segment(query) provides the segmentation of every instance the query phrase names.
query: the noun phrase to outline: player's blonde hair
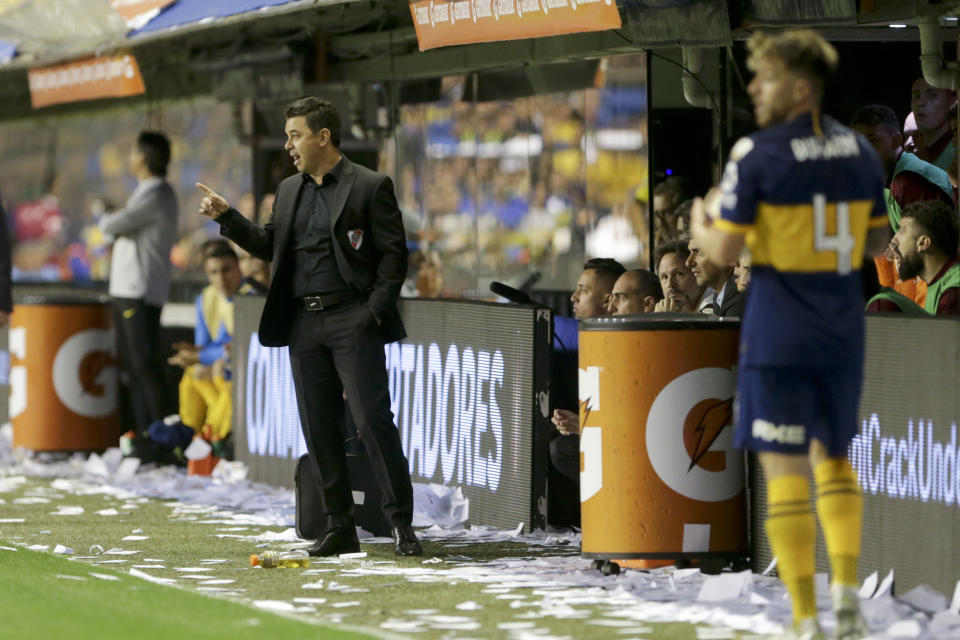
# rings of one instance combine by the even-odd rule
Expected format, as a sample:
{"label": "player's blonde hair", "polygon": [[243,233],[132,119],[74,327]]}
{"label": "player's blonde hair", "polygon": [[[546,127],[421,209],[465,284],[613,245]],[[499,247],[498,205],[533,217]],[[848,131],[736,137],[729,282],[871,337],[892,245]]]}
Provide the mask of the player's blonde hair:
{"label": "player's blonde hair", "polygon": [[777,34],[755,33],[746,44],[750,53],[747,61],[748,67],[753,71],[758,60],[772,57],[780,60],[792,72],[803,76],[811,81],[818,95],[822,95],[823,87],[827,80],[836,70],[838,62],[838,55],[835,48],[816,32],[809,29],[791,29]]}

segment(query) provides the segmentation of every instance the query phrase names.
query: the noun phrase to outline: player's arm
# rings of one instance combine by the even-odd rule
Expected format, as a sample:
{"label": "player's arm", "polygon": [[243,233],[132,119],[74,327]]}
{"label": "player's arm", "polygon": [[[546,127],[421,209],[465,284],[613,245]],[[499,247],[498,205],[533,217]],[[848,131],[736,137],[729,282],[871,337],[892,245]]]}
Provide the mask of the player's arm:
{"label": "player's arm", "polygon": [[721,185],[710,190],[705,199],[696,199],[691,210],[691,232],[708,258],[713,262],[724,267],[731,265],[739,258],[744,247],[747,233],[753,226],[756,213],[756,181],[755,172],[762,163],[753,153],[755,146],[753,140],[748,137],[740,139],[732,148],[725,168]]}
{"label": "player's arm", "polygon": [[745,242],[745,235],[734,228],[723,228],[713,223],[713,218],[707,212],[709,207],[718,207],[719,189],[713,188],[707,195],[706,199],[696,198],[691,209],[691,232],[704,253],[712,262],[725,267],[736,261],[742,252]]}
{"label": "player's arm", "polygon": [[865,255],[872,257],[884,255],[891,239],[891,230],[888,224],[881,227],[875,227],[868,229],[865,245]]}

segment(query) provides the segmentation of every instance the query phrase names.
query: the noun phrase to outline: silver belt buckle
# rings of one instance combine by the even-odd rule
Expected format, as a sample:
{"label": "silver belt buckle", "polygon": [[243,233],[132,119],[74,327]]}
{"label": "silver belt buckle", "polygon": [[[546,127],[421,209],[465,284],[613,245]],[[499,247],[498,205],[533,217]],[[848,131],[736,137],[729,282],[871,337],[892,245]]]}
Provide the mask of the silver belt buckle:
{"label": "silver belt buckle", "polygon": [[322,298],[319,296],[307,296],[303,298],[307,310],[316,311],[323,310]]}

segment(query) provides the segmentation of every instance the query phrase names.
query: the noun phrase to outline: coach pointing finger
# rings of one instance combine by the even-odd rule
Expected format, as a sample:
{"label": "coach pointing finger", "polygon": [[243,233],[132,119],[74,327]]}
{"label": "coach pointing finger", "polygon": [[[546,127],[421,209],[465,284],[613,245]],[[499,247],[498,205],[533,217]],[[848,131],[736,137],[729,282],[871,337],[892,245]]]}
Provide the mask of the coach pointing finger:
{"label": "coach pointing finger", "polygon": [[[260,259],[272,262],[271,284],[264,306],[257,337],[264,346],[288,348],[304,436],[323,496],[326,527],[309,553],[317,557],[360,551],[353,518],[353,501],[340,424],[345,409],[350,411],[365,446],[382,496],[381,510],[392,525],[396,553],[404,557],[423,554],[412,525],[413,494],[408,465],[391,407],[383,345],[406,336],[397,303],[408,265],[406,237],[391,178],[353,163],[340,150],[341,116],[329,101],[302,97],[284,110],[287,150],[298,172],[280,183],[270,220],[261,226],[244,217],[221,196],[201,183],[196,184],[203,194],[199,213],[215,219],[223,234]],[[350,402],[345,408],[344,391]]]}
{"label": "coach pointing finger", "polygon": [[211,218],[215,218],[224,213],[230,208],[228,201],[202,183],[197,182],[196,186],[204,195],[199,208],[199,213]]}

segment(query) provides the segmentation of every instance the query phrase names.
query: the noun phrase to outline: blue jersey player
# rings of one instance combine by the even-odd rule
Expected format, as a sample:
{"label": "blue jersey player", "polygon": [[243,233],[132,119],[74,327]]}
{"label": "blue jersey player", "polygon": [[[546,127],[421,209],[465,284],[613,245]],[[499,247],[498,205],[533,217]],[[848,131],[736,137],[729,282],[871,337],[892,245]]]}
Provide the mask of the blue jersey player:
{"label": "blue jersey player", "polygon": [[831,560],[833,605],[837,615],[837,638],[853,640],[869,633],[859,610],[856,592],[863,501],[845,450],[857,430],[857,415],[862,379],[864,340],[863,298],[859,272],[864,255],[880,254],[887,244],[884,174],[875,152],[864,138],[819,112],[824,83],[838,63],[835,49],[812,30],[790,30],[774,36],[760,34],[751,38],[749,64],[755,75],[748,88],[760,130],[733,145],[720,189],[693,206],[691,231],[713,262],[732,264],[746,245],[753,261],[749,298],[742,323],[739,380],[737,440],[742,447],[757,451],[768,483],[769,513],[766,528],[781,577],[792,598],[794,622],[785,637],[811,640],[823,637],[818,622],[814,589],[815,521],[809,502],[808,471],[812,466],[817,492],[817,510]]}

